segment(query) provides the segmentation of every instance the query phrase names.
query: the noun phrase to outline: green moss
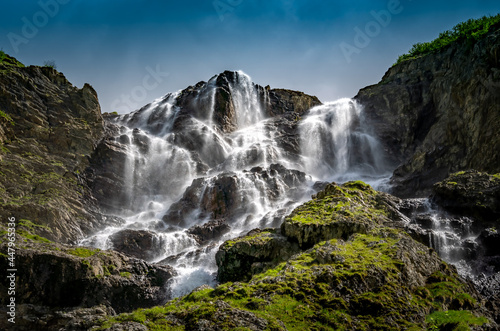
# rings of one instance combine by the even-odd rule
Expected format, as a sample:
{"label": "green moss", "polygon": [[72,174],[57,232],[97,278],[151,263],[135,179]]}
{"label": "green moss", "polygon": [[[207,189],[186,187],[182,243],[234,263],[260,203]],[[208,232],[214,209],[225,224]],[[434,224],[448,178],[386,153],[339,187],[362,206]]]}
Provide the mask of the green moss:
{"label": "green moss", "polygon": [[7,66],[21,67],[25,67],[24,64],[23,64],[16,59],[6,54],[5,52],[1,51],[0,52],[0,64]]}
{"label": "green moss", "polygon": [[129,272],[120,272],[120,276],[122,277],[129,278],[130,280],[131,276],[131,273]]}
{"label": "green moss", "polygon": [[44,229],[50,231],[49,227],[45,225],[42,225],[36,224],[29,220],[25,219],[20,219],[18,222],[18,226],[22,226],[27,228],[33,231],[34,230],[37,228]]}
{"label": "green moss", "polygon": [[48,239],[38,235],[22,230],[18,230],[15,232],[21,236],[27,239],[29,239],[33,241],[38,242],[50,243],[53,242]]}
{"label": "green moss", "polygon": [[228,247],[232,247],[236,244],[243,243],[258,243],[262,244],[269,241],[273,240],[273,237],[269,235],[272,234],[276,232],[276,230],[274,229],[266,229],[264,230],[251,235],[248,235],[237,238],[233,240],[229,240],[224,243],[224,246]]}
{"label": "green moss", "polygon": [[395,64],[397,64],[407,60],[423,56],[435,52],[439,51],[455,42],[465,42],[471,45],[476,41],[482,38],[485,34],[489,32],[491,27],[498,24],[500,21],[500,14],[493,16],[484,16],[478,19],[470,19],[455,26],[450,30],[445,31],[439,34],[439,37],[430,42],[427,42],[414,44],[409,53],[400,56]]}
{"label": "green moss", "polygon": [[455,186],[459,184],[456,182],[455,182],[450,181],[446,183],[449,185]]}
{"label": "green moss", "polygon": [[435,312],[431,314],[426,317],[426,321],[428,325],[428,330],[439,330],[443,329],[450,330],[470,330],[470,326],[481,326],[488,322],[487,318],[474,316],[470,311],[463,310],[461,311],[450,310],[448,311],[441,311]]}
{"label": "green moss", "polygon": [[90,257],[101,251],[98,249],[90,249],[82,247],[75,247],[77,248],[70,249],[66,252],[69,254],[80,257]]}
{"label": "green moss", "polygon": [[369,185],[359,181],[345,183],[341,186],[331,184],[323,191],[317,194],[315,198],[295,209],[291,215],[286,218],[286,222],[310,224],[328,224],[334,222],[349,220],[364,223],[374,221],[376,222],[387,215],[384,209],[380,207],[376,199],[377,193]]}

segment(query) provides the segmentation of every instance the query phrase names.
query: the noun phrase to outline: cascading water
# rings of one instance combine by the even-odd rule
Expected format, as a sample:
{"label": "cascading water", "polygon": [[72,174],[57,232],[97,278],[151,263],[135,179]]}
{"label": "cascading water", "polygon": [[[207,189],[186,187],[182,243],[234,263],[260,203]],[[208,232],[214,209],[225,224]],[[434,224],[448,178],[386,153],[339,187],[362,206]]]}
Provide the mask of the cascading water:
{"label": "cascading water", "polygon": [[374,136],[369,133],[369,129],[364,120],[361,106],[351,99],[340,99],[340,100],[312,108],[300,124],[301,144],[304,159],[304,168],[305,172],[320,180],[343,182],[350,180],[363,180],[378,187],[390,176],[380,144]]}
{"label": "cascading water", "polygon": [[411,220],[410,226],[413,230],[417,229],[419,240],[435,250],[443,260],[455,266],[460,274],[464,277],[475,280],[479,277],[490,276],[496,273],[484,256],[478,239],[482,230],[481,226],[477,226],[472,218],[454,215],[433,204],[428,198],[424,199],[409,199],[405,203],[412,206],[405,212]]}
{"label": "cascading water", "polygon": [[[376,140],[369,132],[364,122],[361,107],[351,100],[345,99],[313,108],[304,116],[294,134],[284,133],[277,119],[266,116],[269,99],[268,91],[253,84],[248,76],[241,72],[236,72],[224,91],[218,84],[220,75],[191,89],[170,94],[131,114],[118,117],[115,123],[121,127],[115,139],[125,147],[127,156],[123,169],[124,187],[122,207],[113,212],[125,220],[123,226],[111,226],[80,243],[106,249],[113,248],[124,234],[123,229],[148,232],[155,244],[148,248],[153,251],[152,262],[167,263],[175,267],[179,274],[170,285],[173,297],[188,293],[196,287],[205,284],[214,285],[216,268],[214,255],[222,241],[244,234],[254,228],[276,227],[293,208],[311,196],[315,182],[361,179],[378,186],[390,173],[384,163],[383,153]],[[186,230],[212,220],[224,220],[230,229],[211,241],[200,242]],[[220,101],[229,103],[235,114],[236,129],[225,133],[215,120]],[[300,141],[298,150],[290,151],[292,144],[282,140]],[[222,97],[229,91],[230,101]],[[192,107],[188,114],[184,107]]]}

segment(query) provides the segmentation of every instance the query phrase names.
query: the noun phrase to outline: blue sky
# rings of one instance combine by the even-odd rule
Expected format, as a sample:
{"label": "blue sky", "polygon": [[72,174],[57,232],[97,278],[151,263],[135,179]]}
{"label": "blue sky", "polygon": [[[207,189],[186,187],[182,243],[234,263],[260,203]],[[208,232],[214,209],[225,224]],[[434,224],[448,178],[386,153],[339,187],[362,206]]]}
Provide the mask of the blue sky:
{"label": "blue sky", "polygon": [[0,48],[26,64],[41,65],[51,59],[73,84],[80,87],[87,81],[97,90],[103,111],[129,112],[169,92],[181,89],[226,70],[243,70],[258,84],[298,90],[317,96],[324,102],[344,97],[353,97],[360,88],[378,82],[389,67],[416,42],[433,40],[441,31],[452,28],[458,21],[500,13],[499,0],[454,1],[406,0],[337,1],[315,0],[208,0],[204,1],[60,0],[42,0],[38,1],[13,1],[3,5],[0,15]]}

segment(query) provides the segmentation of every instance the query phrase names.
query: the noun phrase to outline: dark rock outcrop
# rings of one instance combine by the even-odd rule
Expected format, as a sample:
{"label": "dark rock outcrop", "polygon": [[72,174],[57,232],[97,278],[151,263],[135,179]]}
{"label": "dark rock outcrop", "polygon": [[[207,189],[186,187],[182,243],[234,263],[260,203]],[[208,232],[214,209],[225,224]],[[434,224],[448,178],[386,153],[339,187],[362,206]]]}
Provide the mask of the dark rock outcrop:
{"label": "dark rock outcrop", "polygon": [[230,227],[227,223],[225,219],[215,219],[201,225],[196,225],[188,229],[187,233],[195,237],[197,241],[203,244],[207,242],[219,239],[225,234],[230,231]]}
{"label": "dark rock outcrop", "polygon": [[490,32],[475,42],[456,42],[438,52],[415,59],[404,61],[390,68],[378,84],[361,89],[355,99],[365,107],[365,114],[384,145],[386,151],[399,166],[395,171],[392,181],[395,186],[393,191],[396,195],[405,197],[426,196],[435,182],[442,180],[451,173],[461,170],[472,169],[494,173],[500,172],[500,121],[500,61],[497,55],[500,49],[500,25],[490,27]]}
{"label": "dark rock outcrop", "polygon": [[220,247],[216,255],[216,260],[218,267],[218,273],[217,277],[220,282],[235,281],[249,281],[253,275],[264,272],[266,270],[276,266],[278,263],[283,262],[299,251],[298,245],[289,241],[275,229],[268,229],[262,230],[256,229],[251,231],[242,237],[227,241]]}
{"label": "dark rock outcrop", "polygon": [[160,255],[161,243],[161,239],[154,233],[150,231],[142,230],[125,229],[118,232],[109,237],[112,244],[113,250],[117,251],[136,258],[149,261]]}

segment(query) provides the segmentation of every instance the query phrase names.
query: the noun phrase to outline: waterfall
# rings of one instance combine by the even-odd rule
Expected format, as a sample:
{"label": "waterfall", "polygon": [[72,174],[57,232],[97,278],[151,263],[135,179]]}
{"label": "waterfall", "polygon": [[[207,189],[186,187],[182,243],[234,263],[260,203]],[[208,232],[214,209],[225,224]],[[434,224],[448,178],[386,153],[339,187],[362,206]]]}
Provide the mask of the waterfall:
{"label": "waterfall", "polygon": [[[278,227],[285,216],[314,193],[313,185],[319,181],[345,181],[353,179],[361,179],[378,186],[390,174],[385,164],[382,150],[363,119],[363,110],[357,103],[347,98],[313,108],[303,116],[293,133],[283,131],[278,118],[266,118],[266,107],[269,102],[268,92],[251,82],[250,76],[236,71],[228,86],[236,118],[236,129],[225,133],[216,125],[214,108],[219,76],[215,76],[206,83],[198,83],[196,87],[170,94],[133,113],[120,116],[115,122],[121,129],[115,140],[122,143],[126,156],[123,172],[124,184],[123,204],[114,213],[126,220],[123,226],[110,226],[80,243],[106,249],[116,247],[120,243],[117,238],[139,232],[156,244],[142,248],[149,251],[150,262],[169,263],[180,273],[169,285],[173,296],[180,296],[203,284],[215,285],[215,254],[222,241],[244,234],[253,228]],[[186,231],[212,220],[224,220],[229,230],[207,243],[198,241]],[[192,108],[189,114],[181,104]],[[300,146],[294,150],[296,140]]]}
{"label": "waterfall", "polygon": [[328,181],[344,182],[350,180],[362,180],[379,188],[389,176],[388,167],[385,163],[383,151],[377,139],[370,133],[370,129],[364,121],[362,108],[357,102],[350,99],[340,99],[340,100],[315,107],[311,109],[300,125],[301,148],[304,159],[305,172],[319,180]]}
{"label": "waterfall", "polygon": [[474,228],[474,221],[468,217],[454,215],[431,203],[430,199],[412,199],[407,201],[413,205],[411,212],[406,212],[411,220],[411,225],[417,227],[422,235],[420,241],[434,249],[443,260],[455,266],[460,274],[464,277],[476,277],[486,272],[486,263],[483,263],[478,241],[480,230]]}

